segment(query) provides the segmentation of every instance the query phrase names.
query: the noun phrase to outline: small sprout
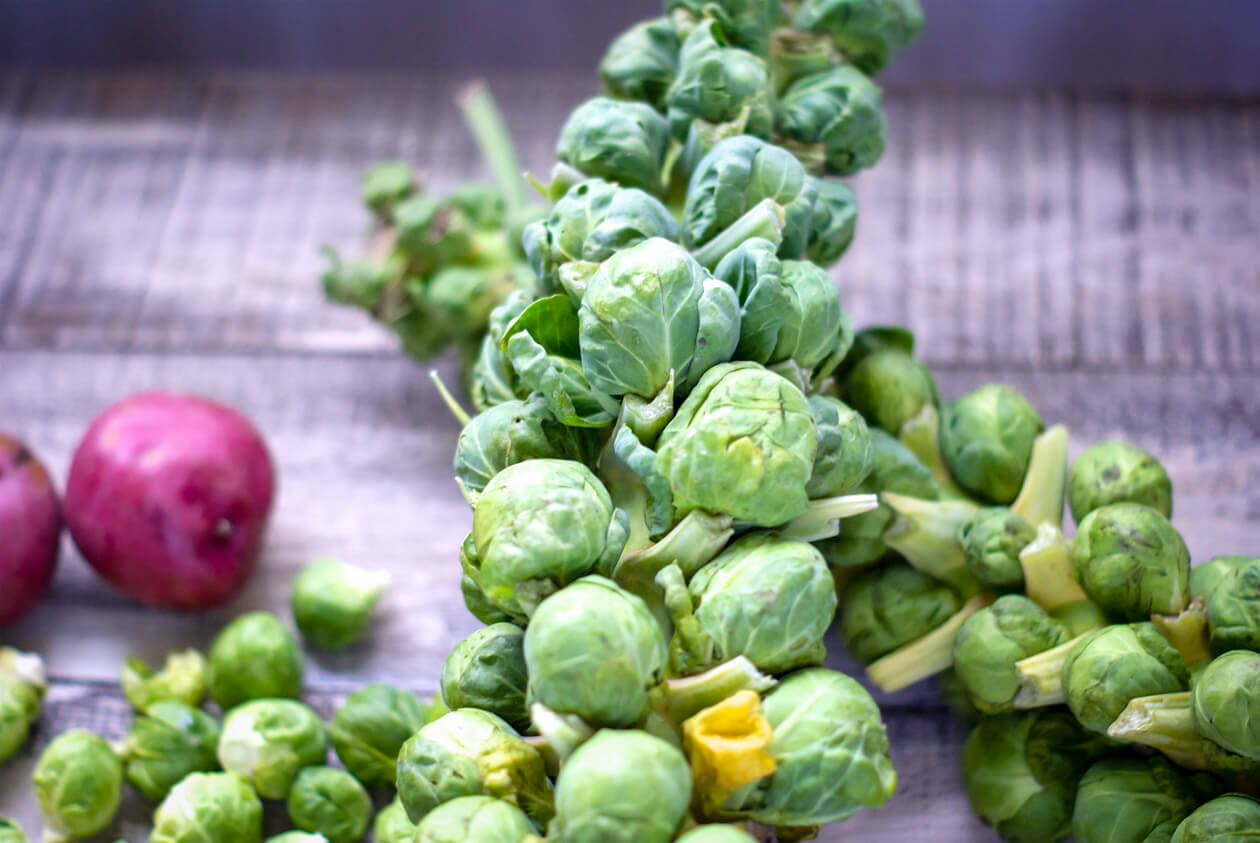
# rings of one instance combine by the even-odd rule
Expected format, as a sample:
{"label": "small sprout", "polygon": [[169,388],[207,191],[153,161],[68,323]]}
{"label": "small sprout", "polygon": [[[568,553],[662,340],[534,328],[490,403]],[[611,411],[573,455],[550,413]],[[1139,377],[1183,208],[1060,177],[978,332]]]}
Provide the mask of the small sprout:
{"label": "small sprout", "polygon": [[848,60],[865,73],[873,75],[878,73],[899,53],[918,37],[924,25],[924,16],[919,0],[804,0],[795,10],[792,23],[795,29],[827,35]]}
{"label": "small sprout", "polygon": [[1159,512],[1166,518],[1170,518],[1172,511],[1172,491],[1171,482],[1164,468],[1153,456],[1134,446],[1121,442],[1105,442],[1094,445],[1083,452],[1073,465],[1069,473],[1067,494],[1073,517],[1080,524],[1089,513],[1103,506],[1119,503],[1131,503],[1145,505]]}
{"label": "small sprout", "polygon": [[175,786],[154,813],[154,828],[150,836],[150,843],[222,843],[229,840],[233,843],[259,843],[262,839],[262,804],[257,794],[240,776],[228,773],[194,773]]}
{"label": "small sprout", "polygon": [[941,416],[941,446],[943,455],[952,475],[962,488],[988,502],[1007,505],[1012,503],[1019,493],[1030,464],[1034,441],[1044,429],[1044,424],[1037,412],[1018,391],[1003,384],[988,384],[944,406]]}
{"label": "small sprout", "polygon": [[962,547],[968,569],[986,587],[1003,590],[1017,589],[1023,586],[1024,578],[1019,555],[1037,536],[1037,531],[1015,512],[1004,507],[984,507],[959,529],[958,539]]}
{"label": "small sprout", "polygon": [[1191,596],[1208,598],[1220,583],[1229,576],[1232,571],[1250,566],[1260,561],[1260,556],[1236,555],[1224,555],[1215,557],[1204,563],[1197,565],[1191,569],[1189,583]]}
{"label": "small sprout", "polygon": [[1239,794],[1231,794],[1215,798],[1199,807],[1183,820],[1172,836],[1170,843],[1243,843],[1254,838],[1260,826],[1260,800]]}
{"label": "small sprout", "polygon": [[1082,777],[1077,792],[1072,825],[1073,838],[1079,843],[1113,843],[1118,840],[1147,841],[1169,840],[1180,822],[1206,799],[1214,795],[1217,789],[1215,781],[1204,775],[1187,775],[1160,756],[1137,757],[1130,754],[1105,758],[1094,763]]}
{"label": "small sprout", "polygon": [[338,757],[353,776],[368,787],[393,788],[396,777],[396,760],[401,746],[426,723],[428,713],[423,703],[412,693],[379,683],[372,683],[351,694],[333,716],[329,726],[329,736]]}
{"label": "small sprout", "polygon": [[1217,657],[1201,673],[1192,690],[1192,707],[1194,722],[1203,736],[1228,751],[1254,762],[1260,762],[1260,653],[1237,649]]}
{"label": "small sprout", "polygon": [[43,663],[39,655],[24,653],[10,647],[0,647],[0,764],[10,758],[25,744],[32,726],[39,717],[42,709],[42,700],[47,684]]}
{"label": "small sprout", "polygon": [[112,748],[100,737],[84,730],[71,730],[57,737],[43,752],[33,772],[32,781],[36,798],[47,829],[46,837],[52,840],[76,839],[91,836],[103,830],[112,823],[119,809],[123,776],[121,761]]}
{"label": "small sprout", "polygon": [[324,766],[306,768],[299,773],[287,798],[288,815],[295,826],[304,831],[320,835],[330,843],[353,843],[364,836],[372,819],[373,807],[370,795],[354,777],[345,771]]}
{"label": "small sprout", "polygon": [[469,795],[454,799],[439,806],[425,816],[416,827],[414,843],[524,843],[532,838],[537,830],[524,813],[511,804],[483,795]]}
{"label": "small sprout", "polygon": [[873,426],[878,427],[894,436],[898,435],[903,425],[922,411],[924,407],[940,404],[936,384],[929,369],[906,352],[896,348],[886,348],[866,355],[852,369],[842,383],[840,396]]}
{"label": "small sprout", "polygon": [[1185,690],[1189,681],[1189,672],[1177,651],[1163,638],[1150,622],[1105,627],[1087,635],[1077,642],[1063,663],[1061,679],[1065,701],[1080,723],[1093,732],[1105,734],[1130,700],[1139,697]]}
{"label": "small sprout", "polygon": [[380,217],[388,217],[394,206],[408,198],[416,189],[415,177],[409,164],[401,161],[386,161],[374,165],[365,172],[362,179],[362,196],[365,205]]}
{"label": "small sprout", "polygon": [[1139,620],[1152,614],[1177,614],[1185,608],[1189,599],[1190,555],[1181,536],[1165,517],[1155,510],[1138,504],[1122,503],[1104,506],[1091,512],[1081,523],[1072,546],[1072,556],[1081,585],[1092,600],[1108,613],[1127,620]]}
{"label": "small sprout", "polygon": [[835,264],[848,249],[854,237],[858,216],[858,201],[852,188],[840,180],[819,178],[814,181],[816,195],[805,256],[809,260],[825,268]]}
{"label": "small sprout", "polygon": [[881,90],[858,69],[849,65],[839,65],[793,81],[782,94],[776,109],[776,131],[787,140],[783,142],[805,161],[818,162],[819,167],[836,176],[850,176],[877,163],[884,152],[887,121],[882,105]]}
{"label": "small sprout", "polygon": [[300,695],[303,669],[301,653],[295,635],[273,615],[265,612],[253,612],[240,616],[229,624],[219,633],[210,650],[210,693],[215,702],[225,711],[249,700],[268,698],[296,698]]}
{"label": "small sprout", "polygon": [[987,715],[1011,711],[1019,686],[1019,678],[1015,668],[1016,662],[1064,643],[1069,637],[1066,630],[1033,602],[1020,595],[1007,595],[968,618],[960,628],[953,647],[953,666],[959,680],[978,709]]}
{"label": "small sprout", "polygon": [[442,696],[451,709],[476,708],[498,715],[519,731],[527,731],[531,724],[526,702],[527,673],[524,657],[524,631],[511,623],[497,623],[476,631],[456,645],[448,656],[442,670],[440,680]]}
{"label": "small sprout", "polygon": [[156,671],[140,658],[128,658],[124,665],[121,682],[124,695],[137,711],[144,712],[153,704],[160,701],[175,701],[194,707],[200,704],[207,692],[208,680],[208,664],[204,656],[196,650],[191,649],[169,654],[161,671]]}
{"label": "small sprout", "polygon": [[373,827],[373,836],[376,843],[410,843],[415,834],[415,824],[410,820],[400,799],[396,798],[377,814]]}
{"label": "small sprout", "polygon": [[370,571],[335,559],[322,559],[307,565],[295,578],[291,596],[291,608],[296,623],[303,636],[315,646],[332,651],[345,649],[360,640],[369,627],[376,604],[389,583],[390,577],[386,571]]}
{"label": "small sprout", "polygon": [[1252,558],[1248,563],[1234,567],[1223,576],[1218,587],[1214,588],[1206,598],[1206,617],[1212,651],[1218,654],[1231,650],[1247,649],[1260,652],[1260,558]]}
{"label": "small sprout", "polygon": [[245,703],[229,711],[224,722],[217,753],[223,769],[236,774],[252,785],[259,795],[267,799],[283,799],[287,796],[297,775],[302,769],[324,763],[327,752],[327,735],[324,725],[316,713],[302,703],[283,699],[260,699]]}
{"label": "small sprout", "polygon": [[703,20],[710,18],[718,22],[723,37],[733,44],[760,56],[767,54],[772,33],[779,21],[780,9],[776,0],[699,0],[666,0],[665,9],[672,14],[674,25],[682,32],[689,32]]}
{"label": "small sprout", "polygon": [[852,492],[871,473],[874,463],[872,437],[867,424],[858,413],[834,397],[822,395],[809,395],[808,399],[819,435],[819,445],[810,479],[805,488],[811,499],[830,497]]}
{"label": "small sprout", "polygon": [[772,133],[774,121],[772,86],[767,65],[763,59],[743,49],[726,44],[721,26],[715,21],[704,21],[684,39],[679,53],[677,74],[665,97],[670,130],[678,140],[685,139],[692,124],[698,121],[715,126],[736,123],[741,134],[767,139]]}
{"label": "small sprout", "polygon": [[840,632],[850,656],[860,664],[867,665],[938,628],[957,612],[961,605],[956,594],[945,584],[902,562],[889,562],[864,574],[854,581],[846,591],[840,617]]}
{"label": "small sprout", "polygon": [[669,139],[669,126],[663,116],[646,103],[616,100],[605,97],[596,97],[586,101],[573,110],[561,131],[556,148],[556,158],[586,176],[602,178],[626,187],[639,188],[652,193],[661,191],[661,172]]}
{"label": "small sprout", "polygon": [[639,22],[613,40],[599,65],[599,74],[607,94],[618,98],[645,101],[660,111],[664,111],[665,97],[677,71],[680,42],[672,22],[665,17]]}
{"label": "small sprout", "polygon": [[192,773],[213,771],[218,768],[217,747],[220,736],[220,726],[210,715],[183,702],[172,700],[162,700],[150,704],[144,712],[137,715],[119,751],[128,783],[150,799],[156,801],[163,800],[173,787]]}

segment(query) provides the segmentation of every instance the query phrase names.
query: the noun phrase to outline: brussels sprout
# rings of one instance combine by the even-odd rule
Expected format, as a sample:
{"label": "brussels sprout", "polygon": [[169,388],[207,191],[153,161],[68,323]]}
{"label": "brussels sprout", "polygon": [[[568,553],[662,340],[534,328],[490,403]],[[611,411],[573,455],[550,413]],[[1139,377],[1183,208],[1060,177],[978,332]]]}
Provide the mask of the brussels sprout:
{"label": "brussels sprout", "polygon": [[988,384],[944,406],[941,416],[941,445],[944,458],[954,479],[968,492],[993,503],[1010,504],[1018,495],[1030,462],[1034,440],[1045,429],[1042,420],[1020,393],[1004,384]]}
{"label": "brussels sprout", "polygon": [[441,268],[429,280],[425,289],[426,303],[435,311],[443,331],[457,341],[471,343],[479,341],[486,331],[490,313],[508,294],[520,288],[532,288],[535,282],[529,268],[522,264],[482,264],[469,266],[458,265]]}
{"label": "brussels sprout", "polygon": [[835,263],[847,250],[854,237],[858,215],[858,203],[856,195],[850,186],[843,182],[832,179],[814,179],[815,199],[805,257],[820,266],[827,267]]}
{"label": "brussels sprout", "polygon": [[364,172],[361,182],[363,203],[379,217],[388,217],[394,206],[411,196],[416,191],[416,180],[410,165],[401,161],[385,161],[373,165]]}
{"label": "brussels sprout", "polygon": [[889,348],[868,354],[849,372],[842,385],[841,396],[846,402],[864,416],[868,423],[896,436],[904,423],[916,415],[926,406],[936,406],[939,402],[935,382],[928,368],[903,351]]}
{"label": "brussels sprout", "polygon": [[1138,448],[1127,443],[1113,441],[1096,444],[1085,450],[1073,465],[1069,474],[1067,493],[1073,517],[1079,523],[1092,511],[1106,505],[1118,503],[1142,504],[1158,511],[1168,519],[1172,515],[1172,491],[1171,482],[1164,468],[1153,456]]}
{"label": "brussels sprout", "polygon": [[32,775],[32,784],[44,822],[53,839],[84,838],[100,832],[112,823],[119,809],[123,774],[121,762],[118,756],[102,738],[83,730],[71,730],[55,738],[41,755]]}
{"label": "brussels sprout", "polygon": [[808,400],[819,435],[819,444],[813,468],[806,489],[811,498],[822,498],[849,493],[871,474],[874,464],[872,436],[867,424],[858,413],[837,399],[823,395],[809,395]]}
{"label": "brussels sprout", "polygon": [[519,809],[508,803],[483,795],[469,795],[457,798],[439,806],[423,818],[416,828],[414,843],[523,843],[533,835],[536,829]]}
{"label": "brussels sprout", "polygon": [[268,698],[296,698],[300,695],[303,668],[300,650],[295,636],[275,616],[265,612],[252,612],[239,617],[226,626],[215,639],[210,651],[210,693],[215,702],[225,711],[249,700]]}
{"label": "brussels sprout", "polygon": [[596,97],[583,102],[571,113],[561,132],[556,148],[556,158],[587,176],[602,178],[626,187],[636,187],[655,194],[662,190],[661,171],[669,139],[670,128],[664,117],[647,104]]}
{"label": "brussels sprout", "polygon": [[1081,585],[1090,598],[1108,612],[1124,619],[1137,620],[1152,613],[1175,614],[1184,609],[1188,601],[1190,564],[1188,551],[1182,537],[1160,513],[1143,505],[1122,503],[1103,506],[1093,511],[1081,522],[1072,546],[1072,556]]}
{"label": "brussels sprout", "polygon": [[1260,801],[1244,795],[1230,794],[1218,797],[1202,805],[1186,817],[1177,828],[1170,843],[1244,843],[1255,840],[1260,826]]}
{"label": "brussels sprout", "polygon": [[351,843],[360,839],[366,832],[373,815],[373,806],[371,798],[363,786],[350,773],[330,767],[306,767],[297,776],[287,798],[287,808],[290,819],[298,829],[321,835],[331,843]]}
{"label": "brussels sprout", "polygon": [[41,694],[43,689],[32,684],[0,676],[0,764],[12,756],[25,744],[31,727],[40,715],[42,705]]}
{"label": "brussels sprout", "polygon": [[389,583],[389,572],[364,569],[335,559],[321,559],[307,565],[294,580],[290,602],[295,621],[303,636],[315,646],[328,650],[342,650],[358,642],[367,631],[377,602]]}
{"label": "brussels sprout", "polygon": [[574,580],[593,571],[608,573],[622,552],[628,533],[628,516],[613,506],[608,492],[586,466],[569,460],[535,459],[514,464],[499,472],[485,487],[474,511],[471,549],[476,558],[469,560],[476,570],[480,588],[493,604],[514,615],[530,615],[543,599]]}
{"label": "brussels sprout", "polygon": [[265,843],[328,843],[327,839],[321,834],[302,831],[289,831],[266,838]]}
{"label": "brussels sprout", "polygon": [[780,15],[778,3],[772,0],[696,0],[666,0],[665,9],[672,12],[679,28],[686,31],[694,27],[696,22],[710,17],[718,22],[722,36],[732,44],[762,56],[768,51],[771,33],[777,24]]}
{"label": "brussels sprout", "polygon": [[923,13],[918,0],[804,0],[795,13],[793,24],[794,28],[827,34],[855,66],[867,74],[876,75],[902,50],[918,37],[923,27]]}
{"label": "brussels sprout", "polygon": [[493,185],[478,183],[466,183],[456,187],[448,197],[448,200],[466,214],[477,228],[487,231],[493,231],[503,228],[507,222],[507,203],[503,194]]}
{"label": "brussels sprout", "polygon": [[378,813],[373,824],[373,836],[375,843],[411,843],[415,833],[415,824],[410,820],[400,799],[396,798]]}
{"label": "brussels sprout", "polygon": [[724,808],[740,816],[772,825],[807,826],[846,819],[862,807],[877,807],[884,804],[895,790],[897,777],[888,754],[888,740],[877,707],[870,695],[852,678],[828,669],[812,668],[791,673],[764,697],[763,710],[773,729],[769,749],[776,763],[774,772],[731,797]]}
{"label": "brussels sprout", "polygon": [[706,825],[693,829],[677,838],[677,843],[756,843],[756,839],[743,828],[730,825]]}
{"label": "brussels sprout", "polygon": [[1037,538],[1037,531],[1015,512],[1005,507],[984,507],[959,530],[958,539],[962,547],[968,569],[983,584],[991,588],[1006,590],[1021,588],[1025,577],[1019,558],[1022,551]]}
{"label": "brussels sprout", "polygon": [[206,695],[208,680],[208,664],[204,656],[196,650],[191,649],[169,654],[161,671],[155,671],[140,658],[128,658],[124,665],[121,680],[124,695],[137,711],[145,712],[151,704],[161,701],[178,701],[190,706],[197,706]]}
{"label": "brussels sprout", "polygon": [[1007,595],[968,618],[959,629],[953,648],[954,670],[976,707],[986,715],[1010,711],[1020,683],[1015,666],[1015,662],[1065,643],[1069,637],[1066,630],[1035,603],[1020,595]]}
{"label": "brussels sprout", "polygon": [[645,101],[660,111],[664,111],[666,94],[677,72],[680,42],[672,22],[666,17],[639,22],[613,40],[599,65],[599,74],[606,92],[613,97]]}
{"label": "brussels sprout", "polygon": [[196,773],[176,784],[154,814],[154,828],[150,836],[150,843],[259,843],[262,839],[262,804],[258,796],[243,779],[232,773]]}
{"label": "brussels sprout", "polygon": [[845,319],[837,286],[822,268],[809,261],[786,260],[782,262],[781,282],[786,294],[785,318],[777,333],[777,341],[766,363],[776,363],[792,360],[804,369],[812,369],[821,365],[836,352],[838,342],[844,337]]}
{"label": "brussels sprout", "polygon": [[453,710],[463,708],[478,708],[499,716],[519,731],[529,730],[531,723],[525,698],[527,675],[524,657],[524,631],[511,623],[497,623],[476,631],[456,645],[446,659],[441,675],[441,691],[446,704]]}
{"label": "brussels sprout", "polygon": [[1084,727],[1100,734],[1106,734],[1109,726],[1132,698],[1185,690],[1189,680],[1189,673],[1180,656],[1149,622],[1105,627],[1086,635],[1075,644],[1063,665],[1061,677],[1064,695],[1069,708]]}
{"label": "brussels sprout", "polygon": [[707,369],[732,357],[738,341],[740,320],[737,299],[729,286],[712,278],[682,247],[660,237],[623,249],[602,263],[587,285],[579,309],[582,372],[594,388],[614,397],[630,394],[652,399],[674,378],[681,393],[688,393]]}
{"label": "brussels sprout", "polygon": [[1212,651],[1219,654],[1230,650],[1245,649],[1260,651],[1260,558],[1252,558],[1248,564],[1235,567],[1224,574],[1219,585],[1210,592],[1206,599],[1206,614]]}
{"label": "brussels sprout", "polygon": [[666,95],[669,128],[675,138],[684,140],[693,121],[717,125],[738,122],[739,130],[748,135],[767,139],[774,128],[773,93],[768,67],[763,59],[739,47],[728,46],[720,25],[713,20],[702,23],[684,39],[679,53],[677,73]]}
{"label": "brussels sprout", "polygon": [[647,691],[661,680],[666,661],[666,648],[662,630],[644,602],[603,577],[588,576],[544,600],[525,631],[524,653],[529,683],[529,696],[556,712],[574,714],[594,726],[627,726],[636,722],[648,705]]}
{"label": "brussels sprout", "polygon": [[145,713],[137,716],[119,751],[128,783],[152,800],[162,800],[173,786],[192,773],[215,771],[218,767],[216,751],[220,733],[219,724],[208,714],[182,702],[163,700],[150,704]]}
{"label": "brussels sprout", "polygon": [[714,275],[735,290],[740,303],[740,336],[736,352],[739,359],[768,363],[778,342],[779,334],[790,315],[791,298],[783,282],[783,264],[777,254],[777,245],[763,238],[756,237],[746,240],[720,260],[714,270]]}
{"label": "brussels sprout", "polygon": [[776,129],[786,139],[785,144],[804,160],[824,165],[830,173],[841,176],[851,175],[878,162],[884,151],[887,123],[882,106],[880,89],[854,66],[838,66],[795,80],[784,92],[777,106]]}
{"label": "brussels sprout", "polygon": [[504,402],[528,397],[529,391],[519,380],[500,346],[506,329],[530,304],[531,298],[527,293],[518,290],[509,295],[491,313],[487,334],[482,340],[479,352],[468,376],[468,390],[474,406],[480,412]]}
{"label": "brussels sprout", "polygon": [[265,799],[281,799],[287,796],[295,778],[302,769],[324,763],[327,752],[327,735],[324,725],[316,713],[302,703],[283,699],[260,699],[245,703],[229,711],[225,719],[217,751],[223,769],[241,776]]}
{"label": "brussels sprout", "polygon": [[840,632],[851,657],[860,664],[868,665],[937,628],[961,608],[959,599],[946,584],[902,562],[889,562],[864,574],[852,583],[846,592],[840,616]]}
{"label": "brussels sprout", "polygon": [[351,694],[333,716],[329,728],[329,736],[338,757],[349,771],[360,781],[369,787],[393,788],[396,777],[396,760],[401,746],[427,722],[428,713],[424,704],[412,693],[379,683],[372,683]]}
{"label": "brussels sprout", "polygon": [[884,535],[884,541],[916,568],[947,583],[964,598],[982,591],[980,583],[967,567],[964,553],[957,536],[964,525],[974,517],[977,507],[972,501],[959,499],[923,500],[885,491],[880,496],[882,503],[893,510],[894,516]]}
{"label": "brussels sprout", "polygon": [[1178,824],[1215,791],[1215,784],[1206,777],[1185,775],[1160,756],[1119,756],[1099,760],[1086,771],[1079,784],[1073,816],[1072,831],[1076,843],[1153,843],[1170,840]]}
{"label": "brussels sprout", "polygon": [[27,843],[27,839],[25,834],[20,825],[15,821],[0,817],[0,843]]}
{"label": "brussels sprout", "polygon": [[417,822],[436,807],[458,797],[483,794],[513,803],[540,822],[546,821],[552,814],[552,795],[541,755],[504,721],[492,714],[475,709],[460,709],[446,714],[423,727],[403,745],[398,758],[397,788],[400,799],[411,819]]}
{"label": "brussels sprout", "polygon": [[[504,611],[492,603],[482,590],[476,579],[465,569],[460,582],[461,595],[468,610],[476,619],[486,624],[524,620]],[[461,547],[461,563],[465,560],[466,554]],[[471,534],[465,538],[465,544],[471,544]]]}
{"label": "brussels sprout", "polygon": [[1107,752],[1106,742],[1083,731],[1066,712],[1043,710],[984,718],[971,733],[963,747],[962,768],[964,783],[973,811],[1004,840],[1014,843],[1047,843],[1069,837],[1079,781],[1091,764]]}
{"label": "brussels sprout", "polygon": [[409,276],[419,278],[428,277],[438,269],[470,258],[474,248],[474,233],[477,227],[460,206],[449,198],[442,198],[424,194],[417,194],[396,205],[392,214],[397,248],[407,259]]}
{"label": "brussels sprout", "polygon": [[1196,566],[1191,569],[1189,584],[1191,596],[1209,598],[1219,584],[1236,569],[1245,568],[1260,561],[1259,556],[1233,555],[1222,555]]}
{"label": "brussels sprout", "polygon": [[1260,653],[1243,650],[1235,650],[1217,657],[1201,673],[1192,690],[1192,710],[1195,725],[1204,737],[1227,750],[1252,761],[1260,762]]}
{"label": "brussels sprout", "polygon": [[606,730],[598,732],[573,753],[562,768],[556,784],[556,816],[548,830],[548,843],[584,843],[589,840],[604,843],[666,843],[672,839],[688,808],[692,787],[691,774],[683,754],[670,744],[645,732]]}

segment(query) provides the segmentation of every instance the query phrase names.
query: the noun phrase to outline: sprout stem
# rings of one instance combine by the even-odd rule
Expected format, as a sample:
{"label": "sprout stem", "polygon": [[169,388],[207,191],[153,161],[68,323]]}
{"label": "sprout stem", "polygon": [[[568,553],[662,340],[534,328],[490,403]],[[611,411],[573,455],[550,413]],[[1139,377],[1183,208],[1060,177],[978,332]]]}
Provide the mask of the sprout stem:
{"label": "sprout stem", "polygon": [[878,508],[879,502],[875,494],[853,494],[819,499],[810,502],[805,513],[795,518],[778,531],[782,537],[795,540],[812,542],[838,535],[840,520],[862,514]]}
{"label": "sprout stem", "polygon": [[573,751],[593,735],[595,731],[580,718],[575,715],[559,713],[536,701],[530,708],[531,720],[545,742],[561,763],[571,755]]}
{"label": "sprout stem", "polygon": [[515,149],[500,113],[486,83],[480,79],[470,84],[458,95],[457,99],[466,123],[493,175],[497,186],[504,199],[509,217],[525,204],[522,182],[522,169]]}
{"label": "sprout stem", "polygon": [[1082,638],[1091,633],[1085,633],[1058,646],[1016,662],[1015,668],[1021,684],[1012,702],[1016,709],[1034,708],[1064,703],[1065,698],[1062,682],[1062,671],[1069,653]]}
{"label": "sprout stem", "polygon": [[945,463],[940,450],[939,435],[940,422],[938,409],[929,403],[923,407],[916,415],[904,422],[899,432],[899,438],[931,472],[934,479],[948,498],[970,500],[969,496],[955,483]]}
{"label": "sprout stem", "polygon": [[1043,522],[1037,529],[1037,537],[1023,549],[1019,557],[1024,576],[1026,595],[1049,613],[1067,605],[1090,600],[1075,579],[1075,567],[1070,555],[1070,545],[1058,528]]}
{"label": "sprout stem", "polygon": [[867,668],[867,676],[885,692],[894,692],[948,669],[952,665],[954,641],[963,622],[990,602],[991,598],[981,595],[972,598],[956,613],[939,627],[907,645],[879,659]]}
{"label": "sprout stem", "polygon": [[1110,737],[1155,748],[1177,763],[1190,769],[1205,770],[1210,768],[1204,749],[1204,742],[1193,721],[1190,691],[1141,697],[1132,700],[1107,730]]}
{"label": "sprout stem", "polygon": [[1180,654],[1192,674],[1196,674],[1211,662],[1213,657],[1209,642],[1209,631],[1204,597],[1196,597],[1185,610],[1175,615],[1152,615],[1152,622],[1164,637]]}
{"label": "sprout stem", "polygon": [[750,238],[760,237],[768,240],[777,246],[782,242],[782,233],[785,222],[785,209],[770,199],[764,199],[707,243],[693,251],[693,257],[707,269],[712,270],[723,257]]}
{"label": "sprout stem", "polygon": [[703,709],[713,705],[742,690],[752,690],[761,693],[774,686],[775,680],[759,671],[753,663],[744,656],[737,657],[695,676],[666,680],[651,691],[652,707],[672,723],[680,727],[682,722]]}
{"label": "sprout stem", "polygon": [[471,420],[470,414],[460,405],[447,388],[438,372],[434,368],[430,373],[430,377],[436,386],[444,402],[461,426],[466,426]]}
{"label": "sprout stem", "polygon": [[975,503],[960,500],[928,501],[884,491],[880,497],[895,513],[894,520],[883,535],[884,541],[903,556],[912,565],[921,571],[949,583],[961,596],[967,597],[977,594],[982,588],[981,583],[967,567],[964,551],[957,537],[959,529],[974,517],[979,508]]}
{"label": "sprout stem", "polygon": [[1043,523],[1059,528],[1062,523],[1066,487],[1068,431],[1064,425],[1055,425],[1037,437],[1033,445],[1030,462],[1019,494],[1010,507],[1031,525],[1039,528]]}

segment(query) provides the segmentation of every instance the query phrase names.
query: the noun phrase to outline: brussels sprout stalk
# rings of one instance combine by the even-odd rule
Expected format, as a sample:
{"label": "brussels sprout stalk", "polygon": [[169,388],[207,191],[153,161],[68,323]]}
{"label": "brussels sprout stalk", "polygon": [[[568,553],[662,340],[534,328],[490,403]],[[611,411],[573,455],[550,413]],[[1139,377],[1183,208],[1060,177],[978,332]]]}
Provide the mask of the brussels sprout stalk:
{"label": "brussels sprout stalk", "polygon": [[504,200],[509,218],[524,204],[524,194],[521,175],[522,171],[515,149],[487,85],[481,80],[469,84],[458,96],[457,100],[466,124],[478,145],[483,157],[493,172],[496,184]]}
{"label": "brussels sprout stalk", "polygon": [[1175,615],[1152,615],[1152,622],[1164,637],[1181,655],[1186,665],[1194,675],[1212,661],[1213,655],[1210,647],[1208,618],[1205,599],[1195,596],[1185,610]]}
{"label": "brussels sprout stalk", "polygon": [[[1024,589],[1027,596],[1047,611],[1060,616],[1074,634],[1078,635],[1104,622],[1101,611],[1089,599],[1075,578],[1075,571],[1070,552],[1071,545],[1057,527],[1044,523],[1037,528],[1037,536],[1018,556],[1024,579]],[[1076,628],[1083,623],[1087,625],[1088,629]]]}
{"label": "brussels sprout stalk", "polygon": [[746,657],[738,656],[703,673],[688,677],[666,680],[649,692],[651,708],[673,724],[678,725],[702,710],[718,703],[741,690],[763,692],[776,685],[776,680],[764,674]]}
{"label": "brussels sprout stalk", "polygon": [[931,472],[933,478],[947,497],[971,500],[969,496],[953,481],[940,450],[940,422],[938,409],[930,404],[925,404],[921,410],[902,424],[898,437]]}
{"label": "brussels sprout stalk", "polygon": [[[436,369],[431,369],[429,373],[431,379],[435,385],[445,405],[461,426],[467,426],[473,418],[454,397],[447,387]],[[464,489],[461,483],[461,492]],[[464,498],[468,498],[467,492]]]}
{"label": "brussels sprout stalk", "polygon": [[783,239],[783,229],[786,223],[786,213],[784,208],[773,200],[768,198],[762,200],[714,238],[692,252],[693,257],[708,270],[712,271],[725,256],[745,241],[755,237],[767,240],[778,247]]}
{"label": "brussels sprout stalk", "polygon": [[1016,663],[1016,671],[1021,682],[1013,702],[1015,708],[1020,709],[1034,708],[1064,703],[1066,699],[1061,677],[1067,657],[1078,642],[1091,633],[1086,632],[1056,647],[1026,658]]}
{"label": "brussels sprout stalk", "polygon": [[816,541],[836,536],[839,532],[839,521],[875,510],[880,505],[876,494],[852,494],[814,500],[810,502],[805,513],[793,519],[777,531],[782,538],[803,541]]}
{"label": "brussels sprout stalk", "polygon": [[952,663],[954,643],[959,629],[966,620],[989,603],[991,598],[980,595],[971,599],[944,624],[913,642],[877,660],[867,668],[867,676],[884,692],[894,692],[948,669]]}
{"label": "brussels sprout stalk", "polygon": [[970,501],[928,501],[884,491],[881,499],[895,511],[894,520],[884,534],[884,541],[903,556],[916,568],[948,583],[963,596],[973,595],[981,591],[981,583],[967,567],[965,554],[957,537],[960,529],[977,514],[978,506]]}
{"label": "brussels sprout stalk", "polygon": [[1044,523],[1058,528],[1062,525],[1067,477],[1067,457],[1068,429],[1062,425],[1055,425],[1034,439],[1029,464],[1019,493],[1010,508],[1020,515],[1031,525],[1038,528]]}
{"label": "brussels sprout stalk", "polygon": [[559,713],[536,701],[530,708],[531,721],[540,734],[538,737],[528,737],[524,739],[541,752],[546,760],[548,755],[554,755],[557,762],[562,764],[580,745],[594,735],[595,731],[576,715]]}
{"label": "brussels sprout stalk", "polygon": [[1194,723],[1192,712],[1192,696],[1190,692],[1178,692],[1136,698],[1131,701],[1108,729],[1108,737],[1153,747],[1177,763],[1190,769],[1203,770],[1211,769],[1204,748],[1204,741]]}

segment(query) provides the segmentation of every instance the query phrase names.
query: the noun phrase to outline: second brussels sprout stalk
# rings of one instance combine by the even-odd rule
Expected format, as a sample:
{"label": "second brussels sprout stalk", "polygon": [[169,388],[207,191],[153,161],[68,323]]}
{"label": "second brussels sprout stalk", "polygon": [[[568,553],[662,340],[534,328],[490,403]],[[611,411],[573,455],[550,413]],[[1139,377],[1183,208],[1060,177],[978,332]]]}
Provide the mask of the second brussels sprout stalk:
{"label": "second brussels sprout stalk", "polygon": [[885,692],[894,692],[949,669],[952,663],[954,644],[959,630],[965,621],[989,603],[992,598],[986,595],[978,595],[967,601],[960,610],[939,627],[911,643],[879,659],[867,667],[867,676]]}

